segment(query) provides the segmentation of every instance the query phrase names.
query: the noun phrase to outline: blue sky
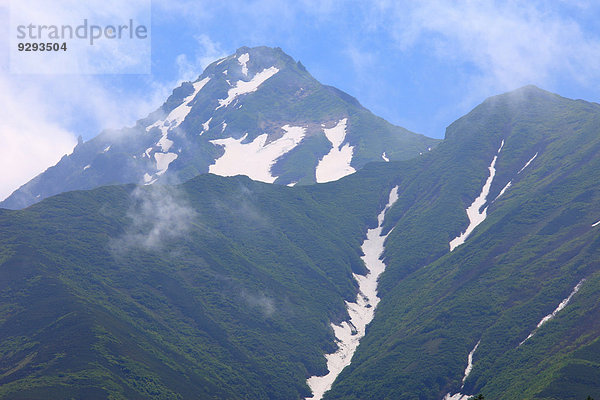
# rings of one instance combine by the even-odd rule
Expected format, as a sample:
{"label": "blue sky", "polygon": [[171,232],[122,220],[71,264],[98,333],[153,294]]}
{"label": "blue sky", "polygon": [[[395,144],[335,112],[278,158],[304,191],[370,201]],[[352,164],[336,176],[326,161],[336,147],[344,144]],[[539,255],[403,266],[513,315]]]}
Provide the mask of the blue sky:
{"label": "blue sky", "polygon": [[[415,132],[441,138],[447,126],[489,96],[532,84],[568,97],[600,102],[600,30],[597,23],[600,12],[600,1],[463,1],[441,0],[405,1],[381,0],[364,1],[308,0],[286,1],[264,0],[234,1],[152,0],[152,75],[13,75],[9,73],[7,56],[0,57],[0,94],[4,105],[0,115],[0,139],[11,154],[0,162],[0,169],[13,171],[0,177],[0,198],[56,162],[62,154],[70,151],[78,134],[89,140],[103,129],[129,125],[159,106],[174,87],[184,80],[195,79],[208,63],[243,46],[277,46],[302,63],[322,83],[335,86],[354,96],[375,114]],[[8,38],[8,1],[0,0],[0,49],[7,55]]]}

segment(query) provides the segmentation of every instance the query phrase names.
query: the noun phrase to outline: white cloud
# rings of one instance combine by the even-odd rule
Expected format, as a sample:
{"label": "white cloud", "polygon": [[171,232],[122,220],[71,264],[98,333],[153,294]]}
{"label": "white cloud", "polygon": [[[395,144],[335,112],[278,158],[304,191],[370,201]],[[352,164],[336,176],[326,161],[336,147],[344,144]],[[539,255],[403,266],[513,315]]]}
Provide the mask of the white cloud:
{"label": "white cloud", "polygon": [[[4,199],[16,189],[52,165],[56,164],[63,155],[72,151],[78,135],[87,133],[95,135],[105,128],[119,128],[132,125],[136,120],[145,116],[162,104],[173,87],[150,82],[144,87],[145,93],[136,92],[128,93],[125,89],[94,75],[69,75],[68,79],[61,75],[18,75],[0,74],[0,101],[3,105],[0,109],[0,138],[4,155],[0,159],[0,198]],[[83,119],[92,127],[88,133],[68,128]]]}
{"label": "white cloud", "polygon": [[529,83],[534,83],[551,86],[555,79],[563,79],[565,75],[580,82],[598,81],[600,74],[600,37],[588,37],[578,21],[564,15],[559,7],[540,2],[521,2],[513,1],[499,2],[491,0],[459,2],[448,0],[432,0],[408,3],[380,0],[369,15],[377,20],[379,26],[386,26],[402,51],[409,51],[417,46],[425,46],[450,64],[470,63],[478,69],[473,83],[488,85],[497,90],[511,89]]}
{"label": "white cloud", "polygon": [[276,310],[275,300],[273,298],[269,297],[262,293],[255,294],[251,293],[244,289],[242,289],[241,294],[242,299],[251,307],[256,308],[266,317],[270,317]]}
{"label": "white cloud", "polygon": [[184,193],[174,186],[168,187],[158,186],[143,186],[135,188],[131,196],[133,203],[127,214],[131,222],[125,229],[124,234],[111,240],[110,245],[111,250],[116,257],[126,252],[132,250],[160,251],[173,240],[183,238],[185,234],[189,232],[197,218],[197,214],[187,201]]}
{"label": "white cloud", "polygon": [[77,141],[74,134],[66,130],[47,116],[48,112],[42,99],[37,91],[25,90],[17,90],[5,79],[0,79],[0,136],[1,151],[0,166],[0,199],[4,199],[16,189],[58,161],[63,155],[71,152]]}
{"label": "white cloud", "polygon": [[194,81],[208,65],[218,59],[227,55],[218,42],[213,42],[207,34],[202,34],[195,37],[198,47],[195,52],[191,61],[187,54],[180,54],[176,59],[178,70],[179,82],[186,81]]}
{"label": "white cloud", "polygon": [[[131,76],[75,75],[31,75],[9,74],[8,55],[0,63],[0,100],[3,105],[0,109],[0,138],[4,155],[0,159],[0,200],[32,178],[57,162],[65,154],[71,152],[79,134],[86,136],[98,134],[102,128],[120,128],[133,123],[158,107],[164,100],[170,89],[153,82],[149,76],[132,76],[145,83],[136,91],[128,91],[124,84]],[[8,4],[0,4],[0,24],[5,35],[0,35],[0,50],[8,52],[9,44],[9,15]],[[54,3],[46,2],[47,7],[35,7],[27,10],[33,17],[46,18],[58,18],[62,13],[69,14],[67,9],[53,10]],[[114,2],[111,16],[120,11],[123,16],[133,11],[132,6]]]}

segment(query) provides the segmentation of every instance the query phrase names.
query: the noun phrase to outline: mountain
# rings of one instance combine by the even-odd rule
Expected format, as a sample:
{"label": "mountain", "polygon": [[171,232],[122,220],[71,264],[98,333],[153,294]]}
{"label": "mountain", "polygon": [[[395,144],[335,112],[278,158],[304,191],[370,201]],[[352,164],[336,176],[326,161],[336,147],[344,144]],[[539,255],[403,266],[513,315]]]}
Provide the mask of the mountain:
{"label": "mountain", "polygon": [[326,372],[324,353],[336,349],[329,322],[347,319],[344,301],[355,297],[356,287],[351,272],[364,273],[359,246],[365,229],[386,199],[379,194],[388,191],[394,174],[379,165],[367,166],[360,175],[326,185],[291,188],[252,181],[245,177],[199,176],[179,186],[113,186],[58,195],[20,211],[0,210],[0,399],[84,398],[279,399],[303,398],[310,395],[305,377]]}
{"label": "mountain", "polygon": [[[399,199],[386,216],[385,226],[391,231],[386,242],[385,260],[388,266],[380,281],[381,300],[374,319],[349,368],[343,371],[325,399],[439,399],[456,393],[479,394],[494,399],[584,399],[589,395],[600,398],[600,302],[600,223],[600,105],[564,98],[531,86],[491,98],[448,127],[445,141],[425,156],[403,165],[404,176],[399,181]],[[473,368],[465,378],[469,357]],[[465,240],[463,233],[475,226]]]}
{"label": "mountain", "polygon": [[352,340],[363,328],[350,324],[366,294],[358,292],[368,278],[365,241],[379,228],[385,267],[376,290],[380,300],[349,365],[337,377],[322,399],[410,399],[461,400],[479,393],[490,399],[600,399],[600,104],[568,99],[531,86],[490,98],[448,127],[445,139],[432,150],[410,160],[370,163],[355,173],[331,183],[290,187],[255,182],[248,178],[201,175],[178,185],[119,185],[59,194],[20,211],[0,210],[0,399],[66,398],[299,399],[311,396],[307,378],[326,374],[329,355],[345,345],[340,332]]}
{"label": "mountain", "polygon": [[281,50],[264,47],[250,48],[242,47],[234,54],[210,64],[196,81],[182,83],[160,108],[133,126],[116,131],[106,131],[88,142],[80,142],[71,154],[17,190],[0,204],[4,208],[19,209],[35,203],[49,196],[71,190],[89,189],[110,184],[135,183],[152,184],[156,182],[180,183],[206,172],[227,176],[242,174],[259,181],[289,185],[332,181],[349,174],[373,161],[409,159],[426,152],[437,144],[438,140],[415,134],[375,116],[351,96],[335,88],[321,84],[309,74],[301,63],[295,61]]}

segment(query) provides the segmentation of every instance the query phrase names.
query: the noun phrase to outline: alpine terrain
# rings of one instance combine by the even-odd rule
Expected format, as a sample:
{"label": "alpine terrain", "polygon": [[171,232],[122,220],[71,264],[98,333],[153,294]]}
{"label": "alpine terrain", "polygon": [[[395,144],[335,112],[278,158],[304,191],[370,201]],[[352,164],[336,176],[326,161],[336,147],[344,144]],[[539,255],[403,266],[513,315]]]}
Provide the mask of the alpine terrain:
{"label": "alpine terrain", "polygon": [[62,158],[60,162],[14,192],[0,206],[13,209],[23,208],[49,196],[70,190],[89,189],[103,185],[126,183],[151,184],[158,182],[181,183],[203,172],[229,176],[241,174],[262,182],[290,185],[332,181],[352,173],[371,161],[398,160],[412,158],[431,149],[438,141],[393,125],[369,112],[353,97],[333,87],[322,85],[309,74],[300,62],[296,62],[281,50],[264,47],[244,48],[232,55],[210,64],[196,81],[182,83],[160,108],[133,126],[117,131],[106,131],[88,142],[80,142],[71,154]]}
{"label": "alpine terrain", "polygon": [[317,83],[301,66],[279,50],[242,48],[234,55],[211,64],[196,82],[182,84],[159,111],[120,133],[107,132],[75,148],[74,153],[18,190],[3,204],[19,210],[0,209],[0,399],[349,399],[464,400],[477,394],[493,400],[600,398],[600,104],[568,99],[530,85],[489,99],[449,126],[441,143],[413,134],[373,116],[348,95]]}

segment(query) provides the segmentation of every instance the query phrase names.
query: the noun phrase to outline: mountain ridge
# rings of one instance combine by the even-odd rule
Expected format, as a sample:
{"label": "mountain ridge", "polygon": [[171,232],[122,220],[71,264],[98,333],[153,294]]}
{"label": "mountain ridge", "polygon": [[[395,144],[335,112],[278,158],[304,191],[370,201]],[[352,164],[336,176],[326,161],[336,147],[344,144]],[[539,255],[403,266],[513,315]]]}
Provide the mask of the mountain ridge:
{"label": "mountain ridge", "polygon": [[[323,399],[439,399],[479,393],[493,399],[577,399],[600,396],[600,211],[600,106],[529,86],[487,99],[448,127],[445,140],[420,156],[406,160],[367,163],[356,172],[333,182],[292,187],[256,182],[245,176],[225,177],[202,173],[179,185],[118,185],[58,194],[20,211],[0,211],[0,398],[67,396],[104,397],[302,399],[311,395],[305,379],[327,373],[325,355],[337,350],[332,325],[348,320],[348,305],[360,295],[354,274],[366,274],[360,246],[388,201],[390,190],[397,187],[398,198],[383,219],[385,269],[378,286],[379,305],[349,366],[343,370]],[[324,128],[323,140],[339,141],[342,122],[335,117]],[[232,139],[242,144],[254,143],[263,133],[257,130]],[[194,84],[180,90],[168,113],[179,108]],[[272,143],[292,132],[275,123]],[[464,242],[453,248],[451,243],[478,220]],[[226,95],[211,99],[217,108]],[[69,395],[60,390],[66,386],[73,390]]]}
{"label": "mountain ridge", "polygon": [[[582,367],[571,351],[545,342],[545,352],[540,352],[541,346],[529,342],[515,350],[544,316],[552,312],[582,279],[597,279],[599,231],[592,226],[596,217],[593,212],[600,199],[597,187],[600,149],[600,106],[564,98],[527,86],[523,91],[495,96],[449,126],[447,139],[408,171],[409,177],[399,182],[400,198],[386,220],[387,229],[394,227],[388,238],[384,256],[388,267],[380,282],[381,302],[373,322],[350,367],[342,373],[325,399],[364,399],[380,397],[438,399],[461,390],[461,380],[465,378],[464,393],[501,399],[524,398],[575,398],[597,395],[599,389],[592,378],[585,378],[584,385],[577,386],[572,363],[586,376],[592,376],[600,361],[600,354],[590,355],[591,367]],[[496,171],[486,203],[487,216],[462,245],[451,252],[448,243],[469,225],[466,210],[482,190],[497,155]],[[558,329],[591,346],[599,334],[584,321],[598,311],[591,299],[583,299],[580,291],[556,318],[559,322],[584,300],[591,307],[577,317],[582,329],[572,324]],[[467,357],[479,341],[469,377],[464,376]],[[571,393],[559,388],[559,379],[566,380]],[[565,367],[559,378],[553,369]],[[533,366],[529,359],[534,359],[542,365]],[[545,360],[553,359],[555,368]],[[369,371],[386,371],[379,375]]]}
{"label": "mountain ridge", "polygon": [[[68,190],[87,189],[103,185],[125,183],[183,182],[201,173],[209,172],[224,175],[245,174],[257,180],[287,185],[304,184],[334,180],[364,166],[367,162],[386,159],[394,160],[412,158],[436,145],[438,141],[393,125],[365,110],[355,98],[337,89],[320,84],[306,70],[279,48],[258,47],[254,48],[242,47],[233,54],[211,63],[194,82],[184,82],[172,92],[163,105],[131,127],[103,133],[87,142],[78,144],[71,155],[63,157],[60,162],[18,189],[0,204],[4,208],[22,208],[48,196]],[[342,142],[333,144],[324,131],[340,125]],[[322,167],[318,178],[316,171],[325,156],[337,166],[338,173],[331,173],[331,167]],[[240,160],[240,154],[245,154],[246,160]]]}

